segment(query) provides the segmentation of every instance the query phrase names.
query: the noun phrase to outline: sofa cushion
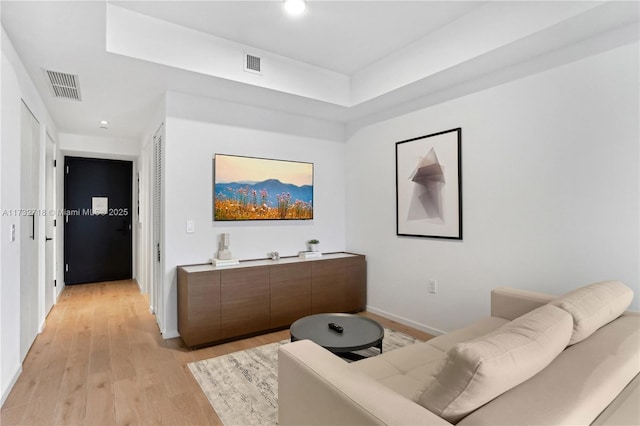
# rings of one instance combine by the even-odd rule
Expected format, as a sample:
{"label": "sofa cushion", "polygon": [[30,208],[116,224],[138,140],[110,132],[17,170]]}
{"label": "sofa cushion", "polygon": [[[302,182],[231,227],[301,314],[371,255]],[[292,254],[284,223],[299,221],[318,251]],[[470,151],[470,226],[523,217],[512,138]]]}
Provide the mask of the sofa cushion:
{"label": "sofa cushion", "polygon": [[427,341],[428,344],[445,352],[452,348],[455,344],[469,341],[485,335],[496,330],[510,321],[508,320],[495,317],[485,317],[463,328],[457,329],[448,333],[438,336]]}
{"label": "sofa cushion", "polygon": [[592,284],[575,290],[553,300],[550,303],[563,309],[570,313],[573,318],[573,333],[569,344],[575,344],[585,339],[598,329],[620,316],[629,306],[633,298],[633,291],[622,283],[618,281],[605,281]]}
{"label": "sofa cushion", "polygon": [[[625,314],[593,333],[590,337],[579,344],[570,346],[563,351],[545,368],[533,377],[479,408],[459,422],[458,426],[499,426],[586,425],[594,424],[594,419],[622,392],[625,387],[640,371],[640,315],[635,312]],[[623,421],[611,421],[603,423],[609,425],[640,425],[640,410],[637,397],[631,402],[636,408],[629,413],[625,409],[630,407],[623,401],[617,401],[615,405],[625,405],[623,414],[616,409],[617,415],[623,415]],[[621,395],[622,400],[629,396]]]}
{"label": "sofa cushion", "polygon": [[453,345],[482,336],[497,329],[509,321],[499,318],[487,317],[461,329],[428,340],[428,341],[407,346],[383,353],[378,356],[368,358],[349,364],[349,368],[360,371],[389,388],[412,400],[417,402],[424,391],[433,381],[435,372],[441,366],[442,360],[446,358],[446,353]]}
{"label": "sofa cushion", "polygon": [[469,342],[456,344],[449,350],[440,370],[436,373],[435,378],[419,399],[419,403],[435,414],[453,423],[458,421],[469,413],[501,394],[533,376],[549,364],[566,346],[571,336],[573,323],[571,315],[556,306],[544,305],[504,325],[493,332]]}
{"label": "sofa cushion", "polygon": [[446,355],[446,353],[428,344],[428,341],[405,346],[379,355],[351,363],[349,368],[363,373],[389,388],[412,400],[416,401],[433,379],[435,369]]}

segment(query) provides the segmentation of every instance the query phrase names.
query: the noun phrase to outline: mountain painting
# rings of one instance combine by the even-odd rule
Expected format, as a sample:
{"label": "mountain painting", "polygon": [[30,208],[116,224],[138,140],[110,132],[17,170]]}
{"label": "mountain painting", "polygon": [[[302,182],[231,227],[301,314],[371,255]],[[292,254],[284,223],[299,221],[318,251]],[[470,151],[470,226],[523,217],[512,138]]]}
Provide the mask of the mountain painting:
{"label": "mountain painting", "polygon": [[214,159],[214,221],[269,220],[306,220],[313,219],[313,164],[309,163],[217,154]]}

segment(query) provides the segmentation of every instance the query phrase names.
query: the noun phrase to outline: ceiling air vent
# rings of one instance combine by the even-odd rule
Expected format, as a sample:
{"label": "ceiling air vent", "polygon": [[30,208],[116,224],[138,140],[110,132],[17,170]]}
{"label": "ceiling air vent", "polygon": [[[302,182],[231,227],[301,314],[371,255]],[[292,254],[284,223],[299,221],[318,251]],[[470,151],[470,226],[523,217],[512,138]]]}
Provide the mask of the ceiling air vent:
{"label": "ceiling air vent", "polygon": [[262,75],[261,68],[261,58],[255,55],[245,53],[244,67],[244,71],[253,73]]}
{"label": "ceiling air vent", "polygon": [[81,100],[78,75],[76,75],[47,70],[43,70],[47,78],[47,81],[54,97],[79,101]]}

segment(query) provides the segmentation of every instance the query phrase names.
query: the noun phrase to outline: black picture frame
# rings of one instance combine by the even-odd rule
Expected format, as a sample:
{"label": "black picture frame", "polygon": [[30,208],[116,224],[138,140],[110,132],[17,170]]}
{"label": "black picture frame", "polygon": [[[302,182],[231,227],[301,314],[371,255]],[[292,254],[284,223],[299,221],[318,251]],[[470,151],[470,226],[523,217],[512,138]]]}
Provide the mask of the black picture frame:
{"label": "black picture frame", "polygon": [[396,235],[401,236],[462,240],[462,170],[461,153],[462,131],[460,127],[401,141],[396,143]]}

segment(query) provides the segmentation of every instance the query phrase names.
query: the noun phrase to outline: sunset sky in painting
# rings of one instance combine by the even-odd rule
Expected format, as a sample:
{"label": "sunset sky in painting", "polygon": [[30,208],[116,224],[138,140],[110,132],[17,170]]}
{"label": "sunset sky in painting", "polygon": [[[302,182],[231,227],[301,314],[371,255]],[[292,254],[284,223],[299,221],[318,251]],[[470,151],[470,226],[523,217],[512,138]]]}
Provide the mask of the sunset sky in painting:
{"label": "sunset sky in painting", "polygon": [[263,181],[269,179],[277,179],[284,183],[290,183],[298,186],[307,185],[313,185],[313,164],[245,157],[216,154],[215,159],[215,181],[219,183],[240,182],[244,182],[248,181],[257,182]]}

